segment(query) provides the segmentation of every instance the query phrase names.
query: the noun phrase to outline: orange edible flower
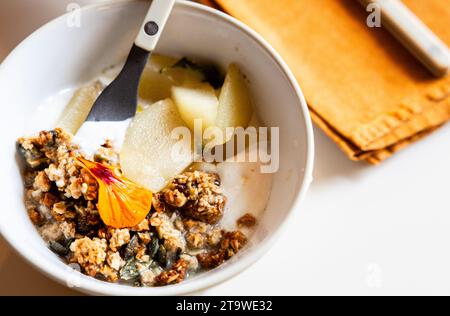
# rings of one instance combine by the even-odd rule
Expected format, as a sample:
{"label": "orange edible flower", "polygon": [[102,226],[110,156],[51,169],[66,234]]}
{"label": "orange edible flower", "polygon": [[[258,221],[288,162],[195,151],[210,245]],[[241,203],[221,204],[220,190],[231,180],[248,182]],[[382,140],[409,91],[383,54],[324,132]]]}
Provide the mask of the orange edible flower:
{"label": "orange edible flower", "polygon": [[81,157],[77,157],[78,162],[84,168],[97,180],[99,186],[98,201],[98,208],[101,219],[106,225],[115,228],[130,228],[135,226],[143,221],[150,211],[152,202],[152,192],[121,176],[116,173],[113,168],[104,165],[99,163],[87,160]]}

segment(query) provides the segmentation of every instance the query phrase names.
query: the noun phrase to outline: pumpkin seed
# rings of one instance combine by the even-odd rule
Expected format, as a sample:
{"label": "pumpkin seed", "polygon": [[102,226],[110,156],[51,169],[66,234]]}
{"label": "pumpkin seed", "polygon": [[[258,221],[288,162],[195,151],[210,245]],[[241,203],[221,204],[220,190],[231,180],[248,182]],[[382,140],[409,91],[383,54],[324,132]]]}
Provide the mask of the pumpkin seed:
{"label": "pumpkin seed", "polygon": [[137,235],[134,235],[128,244],[125,249],[124,256],[125,260],[128,260],[132,258],[136,255],[138,248],[139,244],[139,240]]}
{"label": "pumpkin seed", "polygon": [[69,247],[66,246],[61,244],[61,243],[55,241],[51,241],[49,244],[50,249],[55,253],[61,256],[66,256],[69,252]]}
{"label": "pumpkin seed", "polygon": [[138,278],[140,274],[137,267],[135,259],[130,259],[120,271],[120,278],[123,280],[127,281],[134,280]]}
{"label": "pumpkin seed", "polygon": [[167,258],[166,267],[172,267],[174,265],[178,258],[180,254],[180,251],[175,252],[171,251],[172,252],[167,252]]}
{"label": "pumpkin seed", "polygon": [[81,266],[79,264],[75,263],[71,263],[67,265],[75,271],[80,272],[81,272]]}
{"label": "pumpkin seed", "polygon": [[156,257],[157,262],[163,267],[166,267],[167,265],[167,252],[164,246],[162,245],[161,244],[157,252]]}
{"label": "pumpkin seed", "polygon": [[153,239],[152,237],[151,241],[148,246],[149,254],[149,256],[153,259],[158,252],[159,248],[159,241],[157,237],[153,236]]}
{"label": "pumpkin seed", "polygon": [[20,144],[18,144],[18,151],[20,156],[23,160],[28,168],[32,169],[37,170],[43,169],[44,166],[49,163],[49,159],[44,156],[35,148],[34,148],[30,150],[26,149]]}

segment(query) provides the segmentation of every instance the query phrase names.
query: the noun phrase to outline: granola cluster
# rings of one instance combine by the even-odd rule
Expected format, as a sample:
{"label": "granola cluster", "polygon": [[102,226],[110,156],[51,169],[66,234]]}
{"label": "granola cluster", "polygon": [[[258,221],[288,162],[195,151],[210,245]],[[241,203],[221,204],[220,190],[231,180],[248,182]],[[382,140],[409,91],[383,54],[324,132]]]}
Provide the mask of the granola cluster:
{"label": "granola cluster", "polygon": [[[240,231],[226,232],[218,224],[223,215],[226,198],[221,189],[220,177],[216,174],[197,171],[181,173],[163,192],[153,195],[152,208],[146,218],[135,227],[116,229],[107,226],[102,222],[97,208],[98,198],[98,182],[88,172],[77,164],[76,159],[78,155],[112,167],[120,169],[118,155],[111,142],[107,141],[92,157],[85,156],[78,146],[72,143],[72,137],[59,128],[52,131],[44,131],[35,137],[18,139],[18,148],[25,165],[24,181],[25,189],[25,204],[30,218],[51,250],[60,256],[68,263],[78,266],[83,273],[111,282],[122,282],[140,286],[160,286],[179,283],[188,277],[203,270],[215,268],[236,254],[248,241]],[[247,226],[252,225],[253,219],[248,217],[241,219],[240,225]]]}
{"label": "granola cluster", "polygon": [[223,216],[224,207],[226,202],[226,197],[224,196],[220,187],[220,178],[217,174],[195,171],[184,173],[175,178],[169,186],[164,192],[164,200],[167,204],[180,210],[186,217],[190,218],[211,224],[217,224]]}
{"label": "granola cluster", "polygon": [[217,267],[222,264],[227,260],[234,256],[247,243],[247,239],[245,235],[239,231],[229,232],[225,233],[220,242],[219,248],[210,252],[204,253],[197,256],[199,263],[203,268],[208,269],[212,269]]}

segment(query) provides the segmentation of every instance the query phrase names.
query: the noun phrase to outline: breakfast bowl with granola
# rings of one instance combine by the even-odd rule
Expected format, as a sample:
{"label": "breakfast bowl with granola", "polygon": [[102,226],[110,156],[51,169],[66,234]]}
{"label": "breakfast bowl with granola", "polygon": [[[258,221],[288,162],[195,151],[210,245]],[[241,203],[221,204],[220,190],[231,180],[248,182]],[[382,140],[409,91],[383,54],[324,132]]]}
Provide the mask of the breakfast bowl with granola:
{"label": "breakfast bowl with granola", "polygon": [[190,2],[178,1],[155,54],[150,58],[141,79],[137,112],[133,118],[122,122],[85,122],[96,98],[118,73],[148,5],[145,1],[121,1],[82,8],[82,24],[75,28],[66,22],[71,16],[62,16],[40,29],[26,40],[5,60],[0,69],[0,99],[6,113],[2,116],[2,199],[5,205],[0,215],[0,229],[3,236],[25,259],[55,280],[88,293],[116,295],[167,295],[191,293],[227,280],[259,259],[274,242],[292,212],[297,211],[311,181],[313,151],[312,128],[304,99],[292,74],[277,53],[263,40],[246,26],[219,12]]}

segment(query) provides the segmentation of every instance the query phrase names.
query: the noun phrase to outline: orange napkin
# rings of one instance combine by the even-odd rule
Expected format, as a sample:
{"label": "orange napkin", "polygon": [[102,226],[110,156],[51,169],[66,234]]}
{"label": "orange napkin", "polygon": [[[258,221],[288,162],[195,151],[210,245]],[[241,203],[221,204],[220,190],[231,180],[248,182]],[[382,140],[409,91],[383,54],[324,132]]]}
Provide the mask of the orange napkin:
{"label": "orange napkin", "polygon": [[[223,10],[243,21],[262,35],[280,52],[295,74],[307,99],[313,119],[344,151],[353,160],[364,160],[375,164],[381,162],[395,152],[436,129],[450,119],[450,77],[436,79],[402,46],[384,29],[366,27],[367,14],[362,6],[355,0],[216,0]],[[436,0],[403,0],[446,44],[450,46],[450,7],[448,1]]]}

